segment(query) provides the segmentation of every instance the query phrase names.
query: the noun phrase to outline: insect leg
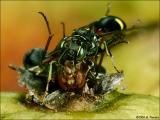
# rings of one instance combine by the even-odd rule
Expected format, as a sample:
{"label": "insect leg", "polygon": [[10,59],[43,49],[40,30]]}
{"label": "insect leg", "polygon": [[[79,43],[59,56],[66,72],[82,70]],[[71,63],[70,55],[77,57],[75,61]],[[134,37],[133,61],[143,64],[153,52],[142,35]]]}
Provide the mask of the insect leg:
{"label": "insect leg", "polygon": [[109,56],[111,60],[112,65],[117,72],[119,73],[120,72],[117,68],[114,61],[113,56],[110,50],[110,48],[109,50],[107,46],[105,42],[105,47],[107,55],[109,55]]}
{"label": "insect leg", "polygon": [[58,63],[60,63],[63,56],[64,56],[68,49],[65,49],[63,53],[61,55],[58,60]]}
{"label": "insect leg", "polygon": [[13,64],[10,64],[7,66],[13,70],[16,70],[20,68],[18,67],[17,66]]}
{"label": "insect leg", "polygon": [[45,15],[43,14],[45,13],[39,12],[37,13],[41,14],[44,19],[46,23],[49,35],[47,42],[45,46],[45,48],[44,52],[42,56],[41,65],[42,63],[42,62],[46,54],[51,40],[54,35],[55,34],[51,34],[51,32],[50,28],[49,23]]}
{"label": "insect leg", "polygon": [[94,59],[94,60],[97,65],[98,61],[98,55],[96,55]]}
{"label": "insect leg", "polygon": [[107,5],[107,9],[105,15],[106,16],[108,16],[110,12],[111,8],[111,2],[108,2]]}
{"label": "insect leg", "polygon": [[[87,94],[93,95],[94,94],[92,90],[92,89],[89,88],[88,83],[88,82],[86,82],[83,88],[82,92],[82,96],[85,97],[86,93]],[[87,76],[90,71],[90,73],[93,77],[94,76],[91,71],[91,70],[95,65],[92,61],[88,61],[87,65],[88,63],[88,68],[85,75],[86,79],[86,81],[90,80],[86,78],[88,77]],[[89,62],[90,62],[90,63],[89,64]]]}
{"label": "insect leg", "polygon": [[[98,64],[97,62],[98,68],[96,69],[99,69],[100,68],[103,61],[104,56],[105,52],[102,52],[100,55],[100,59]],[[97,75],[91,75],[96,77],[95,78],[97,77],[98,73],[97,71],[96,74]]]}
{"label": "insect leg", "polygon": [[66,35],[65,34],[65,26],[64,22],[61,22],[63,29],[63,39]]}
{"label": "insect leg", "polygon": [[48,94],[49,86],[49,82],[51,81],[52,77],[52,64],[56,62],[57,61],[52,61],[48,64],[50,64],[49,67],[49,71],[47,83],[46,88],[45,94],[47,95]]}
{"label": "insect leg", "polygon": [[[105,48],[106,46],[104,44],[104,42],[100,44],[100,47],[102,51],[100,53],[100,59],[98,64],[98,68],[100,68],[101,64],[102,64],[105,52]],[[98,73],[97,72],[97,74],[98,74]]]}
{"label": "insect leg", "polygon": [[100,60],[98,66],[100,67],[103,61],[104,55],[105,53],[104,52],[102,53],[101,54]]}
{"label": "insect leg", "polygon": [[112,45],[111,47],[116,46],[118,44],[124,43],[127,44],[130,42],[128,41],[122,40],[124,41],[120,41]]}
{"label": "insect leg", "polygon": [[42,72],[44,69],[39,66],[35,66],[28,69],[28,70],[35,73],[36,75],[40,75],[38,74],[42,73]]}
{"label": "insect leg", "polygon": [[86,72],[85,77],[87,77],[89,71],[94,67],[94,63],[92,61],[88,61],[91,63],[88,63],[88,68]]}

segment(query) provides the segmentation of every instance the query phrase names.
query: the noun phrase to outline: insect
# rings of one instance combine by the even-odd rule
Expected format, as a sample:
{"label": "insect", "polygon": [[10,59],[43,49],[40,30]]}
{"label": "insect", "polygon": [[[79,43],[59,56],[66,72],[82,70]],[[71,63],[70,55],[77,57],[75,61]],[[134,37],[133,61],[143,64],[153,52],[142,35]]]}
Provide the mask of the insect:
{"label": "insect", "polygon": [[[54,50],[48,52],[48,48],[53,35],[50,28],[49,23],[44,13],[40,12],[39,13],[44,19],[46,23],[49,35],[45,48],[34,48],[25,54],[23,61],[25,67],[18,67],[15,65],[9,65],[9,67],[15,70],[19,73],[20,77],[19,82],[27,87],[29,92],[27,98],[37,103],[44,104],[48,107],[48,102],[50,104],[49,109],[56,105],[61,105],[65,103],[65,97],[69,95],[72,96],[74,92],[74,94],[86,94],[94,96],[96,94],[103,94],[110,91],[114,90],[114,86],[118,84],[123,78],[123,72],[118,70],[113,60],[111,51],[110,50],[112,47],[120,43],[128,43],[124,38],[125,36],[126,26],[125,22],[121,18],[114,16],[108,15],[108,10],[105,16],[96,21],[82,27],[73,30],[72,34],[70,36],[66,36],[65,31],[65,25],[62,21],[63,33],[63,37],[59,43]],[[105,69],[101,65],[105,54],[107,54],[111,59],[113,67],[116,71],[116,73],[110,74],[106,73]]]}

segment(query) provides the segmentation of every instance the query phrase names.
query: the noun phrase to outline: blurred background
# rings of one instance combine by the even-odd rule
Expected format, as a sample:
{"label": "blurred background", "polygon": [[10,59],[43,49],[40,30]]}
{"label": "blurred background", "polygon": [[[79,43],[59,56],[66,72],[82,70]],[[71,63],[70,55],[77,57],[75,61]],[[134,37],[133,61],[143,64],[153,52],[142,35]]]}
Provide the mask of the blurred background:
{"label": "blurred background", "polygon": [[[45,22],[42,18],[37,12],[40,11],[44,12],[47,17],[51,27],[52,31],[55,35],[50,44],[49,50],[53,50],[58,43],[58,42],[62,37],[62,27],[60,22],[65,22],[66,26],[66,34],[69,35],[71,34],[73,29],[77,28],[90,23],[99,19],[104,16],[107,8],[107,1],[40,1],[12,1],[1,1],[1,91],[25,91],[25,88],[19,87],[17,81],[18,77],[16,72],[8,68],[8,64],[13,63],[22,66],[22,61],[24,53],[25,53],[32,48],[41,47],[43,48],[45,44],[48,37],[48,33]],[[122,83],[127,88],[125,91],[133,93],[147,94],[157,96],[159,96],[159,30],[159,1],[115,1],[110,3],[112,4],[110,15],[118,16],[124,20],[129,28],[136,23],[138,19],[141,21],[140,26],[144,27],[138,31],[133,31],[126,37],[130,44],[121,44],[115,47],[111,50],[115,60],[116,64],[119,69],[124,71],[125,77]],[[115,72],[111,65],[110,59],[106,57],[103,64],[109,73]]]}

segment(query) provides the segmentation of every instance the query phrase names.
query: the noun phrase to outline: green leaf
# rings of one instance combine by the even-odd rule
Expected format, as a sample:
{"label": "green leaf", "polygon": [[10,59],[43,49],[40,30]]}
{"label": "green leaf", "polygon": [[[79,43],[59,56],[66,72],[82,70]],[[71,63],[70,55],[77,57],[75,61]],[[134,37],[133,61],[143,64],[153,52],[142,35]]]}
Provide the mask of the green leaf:
{"label": "green leaf", "polygon": [[[27,104],[25,101],[25,97],[24,93],[17,93],[1,92],[1,118],[4,119],[85,119],[83,118],[90,119],[137,119],[137,117],[159,118],[159,97],[149,96],[150,95],[130,94],[125,94],[116,92],[110,93],[104,96],[102,100],[101,99],[97,105],[95,105],[91,104],[93,103],[80,102],[80,100],[77,100],[74,104],[73,102],[69,104],[67,112],[55,112],[44,107],[33,104]],[[76,111],[74,110],[82,111],[80,112],[68,112],[71,111]],[[84,111],[82,110],[87,110],[88,112]],[[84,108],[85,106],[85,109],[81,109]]]}

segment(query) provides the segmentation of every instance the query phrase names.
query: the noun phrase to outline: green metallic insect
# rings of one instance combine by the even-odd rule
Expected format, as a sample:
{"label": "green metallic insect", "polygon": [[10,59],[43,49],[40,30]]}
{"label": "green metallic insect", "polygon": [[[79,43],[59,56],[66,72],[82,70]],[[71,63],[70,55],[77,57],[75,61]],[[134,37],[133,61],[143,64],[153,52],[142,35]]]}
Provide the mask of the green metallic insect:
{"label": "green metallic insect", "polygon": [[[48,52],[48,48],[53,35],[51,32],[48,21],[45,15],[41,12],[39,12],[43,17],[47,25],[49,36],[45,48],[34,48],[25,54],[23,61],[25,67],[18,67],[14,65],[10,65],[10,67],[18,72],[20,76],[19,82],[27,87],[29,92],[27,98],[29,100],[42,105],[45,105],[51,109],[55,107],[55,105],[64,105],[66,96],[71,96],[74,94],[85,94],[93,96],[96,94],[102,94],[113,91],[116,85],[120,83],[123,78],[123,72],[118,70],[114,63],[110,49],[114,46],[120,43],[129,43],[123,38],[125,37],[126,25],[124,21],[120,18],[115,16],[108,15],[109,11],[108,9],[105,16],[96,21],[82,27],[73,30],[73,33],[69,36],[65,36],[65,26],[62,22],[63,28],[63,37],[59,43],[53,51]],[[117,73],[110,74],[106,73],[105,69],[101,66],[105,53],[111,58],[112,64]]]}

